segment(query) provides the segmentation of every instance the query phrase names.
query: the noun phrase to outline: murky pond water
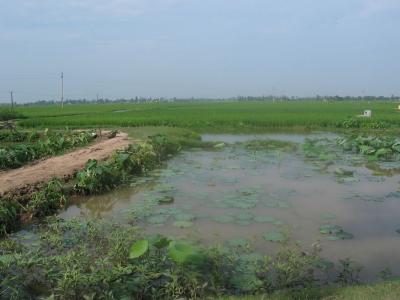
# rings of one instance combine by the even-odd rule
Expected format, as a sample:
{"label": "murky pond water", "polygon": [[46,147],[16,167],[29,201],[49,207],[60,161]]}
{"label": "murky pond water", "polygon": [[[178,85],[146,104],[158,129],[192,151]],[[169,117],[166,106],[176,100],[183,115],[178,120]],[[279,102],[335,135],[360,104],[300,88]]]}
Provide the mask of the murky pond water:
{"label": "murky pond water", "polygon": [[[142,178],[131,187],[120,189],[108,194],[78,200],[60,215],[66,219],[79,216],[113,218],[121,222],[138,221],[148,233],[158,233],[195,239],[210,244],[216,243],[237,244],[247,240],[261,253],[273,253],[286,241],[290,244],[298,241],[307,249],[313,243],[319,241],[322,247],[322,257],[334,261],[348,257],[364,266],[363,279],[372,279],[387,266],[395,274],[400,274],[400,234],[395,231],[400,228],[400,215],[399,173],[400,163],[367,163],[360,157],[345,155],[340,160],[307,159],[300,148],[306,136],[281,134],[273,136],[252,136],[206,135],[205,139],[229,142],[221,149],[209,151],[198,150],[183,152],[167,162],[165,167],[152,172],[148,177]],[[299,143],[297,150],[263,150],[246,147],[245,142],[256,138],[281,140]]]}

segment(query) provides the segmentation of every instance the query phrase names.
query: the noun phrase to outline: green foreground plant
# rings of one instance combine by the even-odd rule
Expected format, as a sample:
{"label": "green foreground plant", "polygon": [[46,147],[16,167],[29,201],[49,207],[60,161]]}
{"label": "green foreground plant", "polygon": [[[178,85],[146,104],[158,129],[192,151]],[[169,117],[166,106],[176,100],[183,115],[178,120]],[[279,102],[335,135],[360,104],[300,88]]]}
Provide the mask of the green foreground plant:
{"label": "green foreground plant", "polygon": [[136,227],[129,227],[104,221],[85,221],[79,220],[63,221],[55,219],[49,221],[35,230],[29,247],[8,239],[0,241],[0,299],[28,299],[43,296],[47,299],[158,299],[201,298],[209,296],[267,293],[282,289],[297,289],[315,286],[317,281],[314,273],[316,269],[313,264],[318,258],[318,250],[306,254],[298,248],[283,249],[275,256],[263,256],[254,252],[222,247],[221,245],[204,248],[186,241],[182,241],[158,235],[143,237]]}

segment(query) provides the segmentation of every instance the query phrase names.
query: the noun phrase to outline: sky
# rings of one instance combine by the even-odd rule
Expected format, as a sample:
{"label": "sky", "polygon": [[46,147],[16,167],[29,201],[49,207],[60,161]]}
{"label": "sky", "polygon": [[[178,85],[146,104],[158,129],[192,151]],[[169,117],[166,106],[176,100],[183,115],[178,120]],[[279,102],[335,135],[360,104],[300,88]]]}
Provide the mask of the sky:
{"label": "sky", "polygon": [[168,0],[0,0],[0,103],[9,101],[9,91],[13,89],[15,101],[24,102],[39,100],[59,99],[61,90],[60,73],[64,71],[64,95],[70,99],[117,98],[145,97],[212,98],[242,96],[281,95],[296,96],[337,95],[346,96],[381,95],[385,96],[400,95],[400,0]]}

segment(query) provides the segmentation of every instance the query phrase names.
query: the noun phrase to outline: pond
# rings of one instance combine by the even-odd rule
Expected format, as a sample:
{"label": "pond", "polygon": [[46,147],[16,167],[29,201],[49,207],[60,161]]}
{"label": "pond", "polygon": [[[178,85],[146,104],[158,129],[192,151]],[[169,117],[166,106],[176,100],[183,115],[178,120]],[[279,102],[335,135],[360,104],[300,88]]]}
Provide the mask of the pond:
{"label": "pond", "polygon": [[[320,137],[334,139],[336,134],[315,133],[310,135],[293,134],[263,135],[205,135],[202,139],[224,142],[214,149],[186,151],[169,160],[164,166],[137,180],[129,187],[119,189],[104,195],[76,199],[60,216],[66,219],[77,217],[113,218],[119,222],[139,223],[147,233],[156,233],[194,239],[206,244],[222,243],[228,245],[251,244],[257,252],[269,254],[274,253],[284,244],[300,243],[304,249],[309,249],[313,243],[319,242],[322,248],[321,257],[337,263],[339,259],[350,258],[364,267],[361,275],[364,280],[374,280],[379,272],[388,267],[395,275],[400,274],[400,233],[400,206],[399,179],[400,164],[396,162],[371,162],[360,156],[329,149],[315,157],[307,155],[304,145],[308,138]],[[271,147],[263,143],[272,140]]]}

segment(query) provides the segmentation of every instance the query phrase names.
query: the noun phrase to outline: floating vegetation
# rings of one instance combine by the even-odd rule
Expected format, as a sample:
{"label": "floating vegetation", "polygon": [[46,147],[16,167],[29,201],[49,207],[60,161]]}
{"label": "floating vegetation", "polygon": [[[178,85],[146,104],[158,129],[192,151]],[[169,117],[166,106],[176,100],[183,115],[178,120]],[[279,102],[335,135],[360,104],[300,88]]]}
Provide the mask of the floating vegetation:
{"label": "floating vegetation", "polygon": [[337,144],[342,147],[345,151],[349,151],[354,153],[358,153],[368,157],[370,159],[390,159],[399,160],[400,156],[400,140],[394,137],[388,136],[369,136],[359,135],[357,136],[353,136],[341,138],[337,138]]}
{"label": "floating vegetation", "polygon": [[298,144],[293,142],[288,141],[274,140],[253,140],[244,143],[245,147],[250,150],[267,151],[275,150],[292,152],[296,150],[298,148]]}
{"label": "floating vegetation", "polygon": [[326,239],[331,241],[343,239],[342,240],[348,239],[352,239],[355,237],[350,233],[344,231],[342,227],[338,225],[326,224],[327,225],[322,225],[319,230],[321,234],[327,235]]}
{"label": "floating vegetation", "polygon": [[227,241],[228,245],[232,247],[247,248],[250,244],[249,240],[242,238],[232,238],[234,239],[230,239]]}
{"label": "floating vegetation", "polygon": [[218,216],[214,216],[212,219],[213,221],[221,223],[234,223],[240,225],[247,225],[251,224],[255,216],[251,213],[243,211],[237,213],[233,213],[233,212]]}
{"label": "floating vegetation", "polygon": [[255,222],[264,223],[271,223],[275,225],[282,225],[284,224],[283,221],[280,220],[276,218],[269,216],[255,216],[254,219]]}
{"label": "floating vegetation", "polygon": [[168,215],[152,215],[146,219],[147,223],[154,225],[162,225],[168,221],[169,217]]}
{"label": "floating vegetation", "polygon": [[341,176],[354,176],[354,171],[345,169],[343,168],[336,168],[334,172],[336,174],[334,175]]}
{"label": "floating vegetation", "polygon": [[287,208],[291,207],[290,203],[286,201],[280,200],[266,200],[268,201],[264,201],[264,202],[267,207],[274,208]]}
{"label": "floating vegetation", "polygon": [[215,216],[211,219],[214,221],[220,223],[234,223],[235,221],[235,219],[233,215],[227,214],[225,215]]}
{"label": "floating vegetation", "polygon": [[193,222],[189,221],[175,221],[174,223],[173,221],[173,226],[181,228],[188,228],[193,226]]}
{"label": "floating vegetation", "polygon": [[387,197],[381,196],[376,196],[372,195],[355,193],[352,193],[347,195],[343,198],[346,200],[360,200],[368,202],[384,202],[386,198]]}
{"label": "floating vegetation", "polygon": [[263,235],[263,238],[267,241],[273,242],[280,243],[286,242],[288,239],[287,235],[281,231],[272,231]]}
{"label": "floating vegetation", "polygon": [[196,219],[196,216],[190,213],[180,212],[179,213],[175,213],[174,216],[175,220],[180,221],[192,221]]}

